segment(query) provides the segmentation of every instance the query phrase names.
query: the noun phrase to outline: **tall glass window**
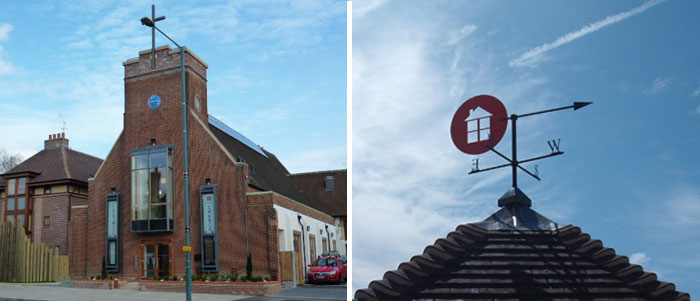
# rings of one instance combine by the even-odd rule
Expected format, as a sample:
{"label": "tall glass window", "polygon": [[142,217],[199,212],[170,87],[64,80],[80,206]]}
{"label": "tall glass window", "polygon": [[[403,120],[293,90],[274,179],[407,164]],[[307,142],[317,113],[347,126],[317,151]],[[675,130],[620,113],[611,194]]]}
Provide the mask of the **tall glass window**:
{"label": "tall glass window", "polygon": [[14,211],[15,209],[15,198],[8,198],[7,201],[7,210],[10,211]]}
{"label": "tall glass window", "polygon": [[15,195],[15,184],[16,179],[10,179],[8,180],[7,189],[7,194],[10,195]]}
{"label": "tall glass window", "polygon": [[[160,147],[151,147],[140,150],[132,151],[131,164],[132,181],[131,190],[131,215],[132,221],[140,221],[173,219],[172,200],[172,152],[170,148],[165,145]],[[154,225],[161,230],[171,229],[167,221],[163,229],[160,224],[154,223],[138,223],[136,231],[146,231],[153,230]]]}
{"label": "tall glass window", "polygon": [[26,184],[26,178],[20,178],[18,181],[18,183],[17,194],[21,195],[25,194]]}

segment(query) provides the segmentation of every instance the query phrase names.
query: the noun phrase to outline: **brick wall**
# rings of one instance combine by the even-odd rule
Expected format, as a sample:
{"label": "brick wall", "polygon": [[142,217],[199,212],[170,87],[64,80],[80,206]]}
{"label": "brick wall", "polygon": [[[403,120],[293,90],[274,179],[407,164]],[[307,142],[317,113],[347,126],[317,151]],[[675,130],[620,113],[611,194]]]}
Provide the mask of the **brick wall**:
{"label": "brick wall", "polygon": [[273,192],[263,192],[259,193],[248,193],[248,200],[249,204],[276,204],[286,208],[314,218],[321,221],[331,224],[334,224],[334,218],[315,209],[295,201]]}
{"label": "brick wall", "polygon": [[[33,197],[33,241],[46,243],[50,248],[59,247],[61,256],[68,254],[68,234],[69,224],[70,204],[78,204],[85,203],[87,198],[79,195],[65,194],[37,196]],[[44,217],[50,217],[50,222],[48,226],[44,226]]]}
{"label": "brick wall", "polygon": [[278,229],[276,212],[271,203],[272,195],[268,194],[260,197],[266,197],[270,201],[249,204],[246,211],[248,222],[249,246],[252,257],[253,269],[253,274],[271,277],[273,270],[279,277],[279,270]]}
{"label": "brick wall", "polygon": [[[224,294],[252,296],[262,296],[272,294],[282,290],[282,285],[280,281],[262,282],[255,283],[251,282],[206,282],[194,281],[192,284],[192,293]],[[143,281],[139,283],[139,291],[181,292],[185,292],[185,281]]]}
{"label": "brick wall", "polygon": [[85,278],[87,269],[87,250],[88,242],[87,235],[88,231],[87,214],[87,208],[85,205],[71,206],[71,219],[68,228],[68,248],[70,255],[70,269],[71,277],[76,278]]}

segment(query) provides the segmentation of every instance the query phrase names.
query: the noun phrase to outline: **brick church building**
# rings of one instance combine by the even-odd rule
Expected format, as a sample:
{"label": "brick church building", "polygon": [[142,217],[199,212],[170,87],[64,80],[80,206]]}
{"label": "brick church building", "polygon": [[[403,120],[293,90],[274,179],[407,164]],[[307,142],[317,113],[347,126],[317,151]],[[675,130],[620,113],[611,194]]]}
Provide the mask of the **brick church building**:
{"label": "brick church building", "polygon": [[[185,225],[182,109],[181,94],[180,52],[165,46],[156,48],[156,69],[152,70],[151,50],[141,51],[138,58],[124,62],[125,105],[123,129],[104,162],[89,183],[87,206],[74,208],[71,213],[75,227],[70,231],[72,261],[71,272],[76,279],[100,274],[104,257],[108,273],[130,280],[185,274]],[[292,182],[287,170],[275,156],[210,115],[207,104],[207,64],[186,48],[185,53],[187,96],[190,225],[193,274],[210,272],[226,274],[234,272],[245,273],[248,254],[252,255],[254,274],[276,279],[279,274],[279,251],[303,250],[307,263],[325,247],[319,239],[310,241],[313,235],[325,236],[323,232],[339,233],[334,217],[314,208]],[[305,237],[300,242],[299,232]]]}

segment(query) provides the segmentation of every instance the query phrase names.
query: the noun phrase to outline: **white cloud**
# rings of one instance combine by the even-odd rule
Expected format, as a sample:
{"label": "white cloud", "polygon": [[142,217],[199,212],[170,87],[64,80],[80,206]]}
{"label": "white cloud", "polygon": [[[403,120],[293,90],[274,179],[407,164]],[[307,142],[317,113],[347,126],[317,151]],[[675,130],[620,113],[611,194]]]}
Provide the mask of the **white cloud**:
{"label": "white cloud", "polygon": [[379,8],[386,0],[366,0],[364,1],[353,1],[352,8],[353,18],[361,18],[370,12]]}
{"label": "white cloud", "polygon": [[532,66],[536,65],[541,60],[544,53],[564,45],[584,36],[599,30],[607,26],[614,24],[641,13],[652,7],[664,2],[666,0],[650,0],[635,8],[615,15],[609,16],[602,20],[587,25],[576,31],[568,33],[558,38],[552,42],[544,44],[529,50],[516,59],[510,61],[509,64],[511,67]]}
{"label": "white cloud", "polygon": [[699,95],[700,95],[700,87],[699,87],[693,92],[693,96],[695,97]]}
{"label": "white cloud", "polygon": [[307,150],[296,153],[292,153],[284,157],[279,157],[280,160],[291,173],[297,173],[333,169],[345,169],[347,165],[347,147],[344,145],[320,149]]}
{"label": "white cloud", "polygon": [[0,42],[3,41],[7,41],[9,38],[9,34],[13,27],[12,25],[5,23],[4,24],[0,24]]}
{"label": "white cloud", "polygon": [[13,73],[16,69],[14,65],[2,57],[3,53],[3,48],[4,47],[0,46],[0,76],[3,75]]}
{"label": "white cloud", "polygon": [[448,45],[452,45],[456,44],[477,29],[475,25],[467,25],[458,30],[453,31],[450,33],[450,37],[447,43]]}
{"label": "white cloud", "polygon": [[651,86],[644,90],[644,94],[651,95],[656,94],[666,88],[671,80],[670,78],[660,78],[660,77],[651,82]]}
{"label": "white cloud", "polygon": [[[455,110],[466,98],[484,93],[498,96],[511,111],[523,112],[546,107],[554,96],[546,87],[547,78],[534,74],[522,74],[498,67],[498,53],[484,46],[457,42],[474,30],[469,25],[451,33],[452,40],[444,35],[455,26],[448,21],[442,23],[435,20],[458,19],[462,16],[423,14],[425,7],[413,5],[402,15],[392,16],[392,22],[386,22],[384,11],[378,11],[353,24],[353,111],[352,115],[353,193],[353,290],[366,287],[371,280],[381,279],[383,271],[396,269],[402,261],[407,261],[437,239],[445,236],[461,224],[482,220],[498,209],[496,201],[510,186],[507,169],[468,176],[471,157],[458,151],[453,145],[449,133],[450,123]],[[480,162],[484,167],[503,163],[501,158],[485,155]],[[528,195],[534,198],[551,193],[550,186]],[[530,120],[531,129],[538,128],[536,124],[547,120]],[[567,212],[550,209],[557,216],[565,216]],[[532,146],[523,143],[520,148],[527,153]],[[421,19],[410,18],[415,13],[425,17]],[[502,143],[503,151],[508,152],[508,143]],[[540,135],[535,130],[526,135]],[[396,9],[382,6],[379,10]]]}
{"label": "white cloud", "polygon": [[650,262],[651,258],[644,253],[639,252],[637,253],[633,253],[629,258],[630,263],[636,264],[644,266]]}

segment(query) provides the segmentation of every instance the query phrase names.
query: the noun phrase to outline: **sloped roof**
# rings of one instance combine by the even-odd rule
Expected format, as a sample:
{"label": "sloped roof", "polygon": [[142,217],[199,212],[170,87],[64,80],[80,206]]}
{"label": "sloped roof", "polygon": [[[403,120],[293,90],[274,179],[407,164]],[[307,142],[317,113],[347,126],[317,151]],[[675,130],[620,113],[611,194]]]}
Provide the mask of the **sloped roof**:
{"label": "sloped roof", "polygon": [[512,300],[524,299],[533,300],[571,299],[582,300],[690,300],[690,296],[686,293],[676,291],[675,284],[658,281],[656,274],[645,272],[640,265],[630,264],[626,256],[617,255],[613,249],[604,247],[600,240],[593,239],[576,226],[566,225],[559,229],[556,223],[553,231],[536,227],[508,228],[508,214],[514,212],[506,207],[490,217],[501,216],[500,225],[491,230],[485,230],[483,226],[490,228],[488,219],[481,223],[460,225],[455,231],[425,248],[424,252],[399,265],[398,270],[388,271],[382,280],[372,281],[368,288],[356,291],[354,300],[411,300],[415,299]]}
{"label": "sloped roof", "polygon": [[29,179],[28,183],[36,183],[63,180],[75,180],[85,182],[96,173],[103,161],[102,159],[64,147],[45,149],[24,161],[7,172],[3,175],[8,175],[26,172],[32,172],[38,174],[37,176]]}
{"label": "sloped roof", "polygon": [[210,123],[209,128],[214,135],[222,144],[231,155],[237,160],[240,158],[249,165],[249,182],[250,184],[263,190],[273,191],[306,205],[312,206],[307,200],[297,189],[288,177],[289,172],[276,157],[275,155],[263,149],[264,155],[253,149],[237,139],[229,135],[220,129]]}
{"label": "sloped roof", "polygon": [[[347,216],[347,170],[333,170],[294,174],[289,176],[295,185],[306,198],[313,207],[323,212],[332,216]],[[334,180],[334,187],[333,191],[326,191],[325,180],[327,176],[332,176]]]}

